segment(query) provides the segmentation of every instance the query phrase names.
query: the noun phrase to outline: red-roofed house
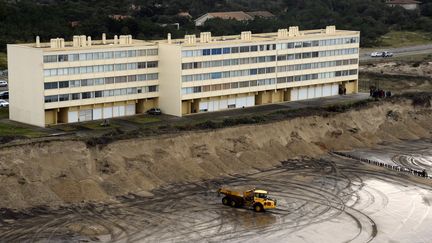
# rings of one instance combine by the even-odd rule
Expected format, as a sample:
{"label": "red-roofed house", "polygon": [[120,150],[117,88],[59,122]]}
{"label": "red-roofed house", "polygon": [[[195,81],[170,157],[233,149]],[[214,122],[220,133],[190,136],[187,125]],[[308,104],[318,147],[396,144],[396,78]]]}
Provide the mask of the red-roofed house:
{"label": "red-roofed house", "polygon": [[388,0],[386,3],[388,6],[393,7],[399,6],[404,8],[407,10],[415,10],[419,8],[419,4],[421,4],[421,2],[413,0]]}

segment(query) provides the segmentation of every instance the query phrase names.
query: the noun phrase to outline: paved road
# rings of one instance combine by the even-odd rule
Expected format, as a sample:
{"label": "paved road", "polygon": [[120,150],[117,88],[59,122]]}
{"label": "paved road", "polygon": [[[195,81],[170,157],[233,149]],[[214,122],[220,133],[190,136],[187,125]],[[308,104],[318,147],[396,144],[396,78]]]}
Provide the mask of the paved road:
{"label": "paved road", "polygon": [[394,57],[408,56],[410,55],[427,54],[432,53],[432,44],[429,44],[425,45],[421,45],[404,47],[385,49],[387,48],[375,49],[361,49],[360,54],[360,60],[364,61],[366,60],[379,59],[381,58],[374,58],[370,57],[370,53],[374,51],[380,51],[385,50],[394,53]]}
{"label": "paved road", "polygon": [[251,115],[256,115],[268,112],[282,110],[299,109],[304,108],[321,107],[330,105],[334,104],[338,104],[350,101],[351,102],[365,100],[369,98],[369,93],[356,93],[358,94],[340,95],[320,98],[298,101],[293,101],[275,104],[262,105],[240,109],[225,110],[216,112],[202,113],[195,114],[184,116],[184,119],[199,120],[212,119],[231,118],[236,116]]}
{"label": "paved road", "polygon": [[[223,180],[169,186],[156,190],[152,198],[144,198],[132,195],[119,199],[118,203],[67,207],[52,210],[42,207],[23,214],[3,213],[0,219],[0,242],[7,242],[194,242],[372,242],[429,242],[432,237],[432,216],[431,212],[432,190],[430,186],[426,186],[427,179],[417,178],[379,167],[369,165],[332,155],[320,159],[288,161],[278,168],[244,176],[237,176]],[[278,208],[264,213],[256,213],[251,210],[223,206],[215,191],[220,185],[229,186],[241,186],[252,185],[270,190],[270,196],[277,199]],[[429,158],[432,151],[430,142],[425,141],[422,143],[416,142],[414,148],[409,141],[392,148],[399,150],[401,154],[415,154],[417,158]],[[375,153],[387,153],[386,149],[379,148]]]}

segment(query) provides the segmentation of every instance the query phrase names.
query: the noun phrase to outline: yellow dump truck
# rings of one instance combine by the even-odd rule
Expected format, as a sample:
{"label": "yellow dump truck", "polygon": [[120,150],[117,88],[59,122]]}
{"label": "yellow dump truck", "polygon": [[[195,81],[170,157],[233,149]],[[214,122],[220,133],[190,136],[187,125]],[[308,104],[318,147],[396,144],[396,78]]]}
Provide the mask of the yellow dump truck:
{"label": "yellow dump truck", "polygon": [[243,188],[225,188],[221,187],[223,188],[218,189],[218,193],[224,195],[221,202],[225,205],[235,207],[246,207],[251,208],[257,212],[261,212],[270,209],[276,208],[276,200],[268,197],[268,192],[264,190],[258,190],[254,188],[252,189],[248,189],[244,190]]}

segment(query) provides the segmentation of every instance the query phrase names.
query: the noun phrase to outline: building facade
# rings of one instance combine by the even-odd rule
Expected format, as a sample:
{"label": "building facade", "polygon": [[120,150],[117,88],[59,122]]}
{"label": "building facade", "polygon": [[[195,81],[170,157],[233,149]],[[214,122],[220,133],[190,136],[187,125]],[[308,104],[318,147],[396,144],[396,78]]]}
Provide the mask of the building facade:
{"label": "building facade", "polygon": [[420,1],[410,0],[389,0],[385,2],[387,3],[386,4],[391,7],[395,7],[399,6],[407,10],[415,10],[419,9],[419,5],[422,3]]}
{"label": "building facade", "polygon": [[142,113],[153,107],[160,107],[164,113],[177,116],[181,116],[193,113],[213,111],[336,95],[342,90],[351,93],[357,92],[358,82],[359,43],[360,34],[356,31],[336,30],[333,25],[321,30],[299,31],[297,27],[282,29],[276,33],[254,34],[245,31],[238,36],[214,37],[208,32],[202,33],[198,39],[193,35],[188,35],[183,39],[170,39],[149,42],[134,40],[129,36],[122,36],[118,39],[94,41],[84,36],[75,36],[73,42],[67,44],[61,39],[52,39],[50,43],[42,44],[8,45],[8,55],[10,90],[10,119],[39,126],[54,124],[87,121]]}

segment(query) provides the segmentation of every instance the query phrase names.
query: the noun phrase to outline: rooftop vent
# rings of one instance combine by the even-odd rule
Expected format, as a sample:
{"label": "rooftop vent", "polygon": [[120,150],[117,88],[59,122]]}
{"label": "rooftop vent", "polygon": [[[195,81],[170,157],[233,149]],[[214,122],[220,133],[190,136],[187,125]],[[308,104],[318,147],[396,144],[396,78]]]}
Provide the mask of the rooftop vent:
{"label": "rooftop vent", "polygon": [[299,27],[297,26],[291,26],[293,27],[289,27],[289,31],[288,33],[289,37],[301,36],[300,35]]}
{"label": "rooftop vent", "polygon": [[241,32],[241,40],[245,41],[249,41],[252,40],[252,32],[250,31],[243,31],[245,32]]}
{"label": "rooftop vent", "polygon": [[54,39],[51,39],[50,42],[50,47],[52,48],[56,48],[56,49],[60,48],[64,48],[65,46],[65,42],[63,38],[58,38]]}
{"label": "rooftop vent", "polygon": [[102,35],[102,44],[105,44],[103,45],[107,44],[106,38],[106,34],[104,32]]}
{"label": "rooftop vent", "polygon": [[278,31],[277,38],[279,39],[283,39],[288,37],[289,35],[288,29],[279,29]]}
{"label": "rooftop vent", "polygon": [[201,32],[200,35],[200,42],[203,43],[210,43],[212,40],[211,32]]}
{"label": "rooftop vent", "polygon": [[36,47],[39,48],[41,47],[40,41],[40,37],[38,36],[36,36]]}
{"label": "rooftop vent", "polygon": [[130,35],[120,35],[119,44],[122,45],[128,45],[133,43],[132,38],[132,36]]}
{"label": "rooftop vent", "polygon": [[168,45],[169,44],[173,43],[172,42],[171,33],[168,33],[167,38]]}
{"label": "rooftop vent", "polygon": [[326,34],[335,34],[336,32],[336,26],[327,26],[326,29]]}
{"label": "rooftop vent", "polygon": [[188,45],[196,44],[196,36],[194,35],[185,35],[185,44],[190,44]]}

